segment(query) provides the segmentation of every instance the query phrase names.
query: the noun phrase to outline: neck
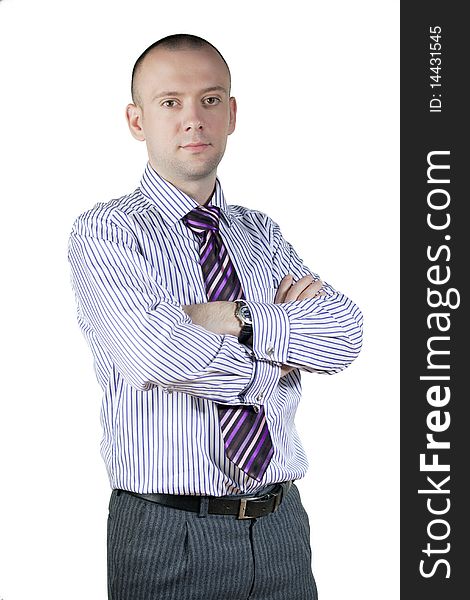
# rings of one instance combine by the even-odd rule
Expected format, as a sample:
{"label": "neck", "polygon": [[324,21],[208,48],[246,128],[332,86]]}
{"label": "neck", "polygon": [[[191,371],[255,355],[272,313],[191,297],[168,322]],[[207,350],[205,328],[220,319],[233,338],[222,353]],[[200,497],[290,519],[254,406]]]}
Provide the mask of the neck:
{"label": "neck", "polygon": [[189,181],[180,182],[176,180],[171,180],[171,183],[176,187],[192,198],[197,201],[199,205],[205,205],[209,200],[214,192],[215,184],[215,175],[211,180],[206,182],[196,181]]}
{"label": "neck", "polygon": [[211,197],[215,188],[216,172],[215,170],[205,177],[197,180],[180,180],[173,176],[166,176],[164,172],[160,169],[157,169],[151,162],[151,165],[158,174],[186,194],[198,202],[199,205],[205,205]]}

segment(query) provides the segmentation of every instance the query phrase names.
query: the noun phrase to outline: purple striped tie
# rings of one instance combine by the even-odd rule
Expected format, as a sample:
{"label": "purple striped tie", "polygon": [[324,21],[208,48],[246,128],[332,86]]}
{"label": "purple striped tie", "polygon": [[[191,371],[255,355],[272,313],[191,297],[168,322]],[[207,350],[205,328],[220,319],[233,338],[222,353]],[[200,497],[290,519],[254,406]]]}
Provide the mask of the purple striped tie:
{"label": "purple striped tie", "polygon": [[[225,448],[226,456],[251,477],[261,481],[273,454],[273,447],[266,421],[265,412],[262,406],[258,412],[251,406],[229,407],[217,404],[220,424]],[[219,232],[219,224],[220,208],[215,206],[200,206],[186,215],[183,220],[188,227],[197,234],[200,240],[200,262],[205,282],[208,301],[233,301],[244,297],[242,287]]]}

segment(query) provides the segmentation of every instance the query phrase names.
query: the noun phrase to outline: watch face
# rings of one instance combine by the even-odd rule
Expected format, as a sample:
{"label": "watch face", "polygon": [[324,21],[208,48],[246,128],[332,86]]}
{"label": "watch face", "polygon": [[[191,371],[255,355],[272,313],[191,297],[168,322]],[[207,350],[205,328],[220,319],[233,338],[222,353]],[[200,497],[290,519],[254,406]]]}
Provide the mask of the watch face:
{"label": "watch face", "polygon": [[242,303],[239,307],[239,313],[241,317],[245,324],[251,325],[252,323],[251,313],[248,306]]}

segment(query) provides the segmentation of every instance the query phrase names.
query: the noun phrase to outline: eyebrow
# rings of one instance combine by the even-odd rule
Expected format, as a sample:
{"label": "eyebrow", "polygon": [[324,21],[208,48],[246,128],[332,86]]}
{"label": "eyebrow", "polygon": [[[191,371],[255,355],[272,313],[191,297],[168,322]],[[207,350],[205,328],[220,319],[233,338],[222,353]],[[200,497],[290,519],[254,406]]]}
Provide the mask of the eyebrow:
{"label": "eyebrow", "polygon": [[[223,86],[217,85],[216,86],[212,86],[204,89],[199,92],[203,94],[210,92],[217,91],[218,91],[222,92],[226,94],[227,94],[227,90]],[[184,94],[182,92],[174,91],[162,91],[154,96],[154,99],[159,98],[166,96],[180,96]]]}

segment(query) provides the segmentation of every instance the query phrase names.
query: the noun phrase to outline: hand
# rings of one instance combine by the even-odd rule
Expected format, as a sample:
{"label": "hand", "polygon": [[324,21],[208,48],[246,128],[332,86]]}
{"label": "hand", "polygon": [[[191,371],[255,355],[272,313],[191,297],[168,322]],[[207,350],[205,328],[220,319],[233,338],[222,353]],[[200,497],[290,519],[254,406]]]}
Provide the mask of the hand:
{"label": "hand", "polygon": [[289,372],[295,368],[296,367],[291,367],[287,365],[281,365],[281,372],[280,377],[283,377],[289,373]]}
{"label": "hand", "polygon": [[275,299],[275,303],[281,303],[293,301],[299,301],[326,295],[324,291],[322,291],[323,283],[321,280],[314,280],[313,276],[307,275],[295,282],[294,282],[292,274],[287,274],[282,280],[278,288]]}
{"label": "hand", "polygon": [[[282,280],[278,288],[275,299],[275,303],[280,303],[294,301],[300,301],[308,298],[312,298],[325,295],[325,292],[321,290],[323,283],[321,280],[316,280],[310,275],[305,276],[294,283],[292,274],[287,274]],[[287,365],[281,365],[281,378],[295,368]]]}

